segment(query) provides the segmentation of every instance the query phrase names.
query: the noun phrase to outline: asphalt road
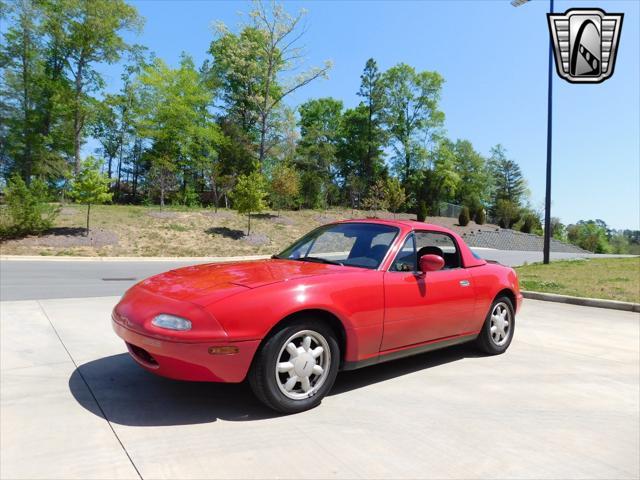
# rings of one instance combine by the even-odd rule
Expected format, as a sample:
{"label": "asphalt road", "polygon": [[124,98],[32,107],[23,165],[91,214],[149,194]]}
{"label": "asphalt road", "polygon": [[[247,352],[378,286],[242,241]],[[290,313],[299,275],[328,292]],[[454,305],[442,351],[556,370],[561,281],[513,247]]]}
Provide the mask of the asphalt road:
{"label": "asphalt road", "polygon": [[187,478],[620,478],[640,477],[640,321],[639,314],[527,300],[517,320],[514,343],[504,356],[482,357],[467,345],[340,374],[333,391],[315,410],[292,416],[278,416],[257,402],[246,385],[189,383],[161,379],[140,369],[125,353],[125,347],[109,328],[109,313],[118,297],[0,302],[0,438],[0,478]]}
{"label": "asphalt road", "polygon": [[[120,295],[130,286],[136,282],[154,274],[194,263],[186,261],[73,261],[45,260],[23,261],[10,260],[12,261],[0,261],[0,300],[50,299],[55,298],[81,298],[112,295]],[[512,266],[542,261],[542,252],[527,252],[479,249],[475,251],[482,257]],[[552,259],[561,259],[587,257],[599,257],[602,255],[589,255],[558,253],[552,253]]]}

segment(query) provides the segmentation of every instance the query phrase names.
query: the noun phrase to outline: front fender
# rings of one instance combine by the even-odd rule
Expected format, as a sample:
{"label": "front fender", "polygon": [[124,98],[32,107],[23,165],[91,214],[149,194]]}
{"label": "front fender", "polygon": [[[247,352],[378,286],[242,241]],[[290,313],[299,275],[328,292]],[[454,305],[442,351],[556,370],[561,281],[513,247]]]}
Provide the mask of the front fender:
{"label": "front fender", "polygon": [[383,332],[384,302],[382,272],[373,270],[354,269],[354,272],[315,276],[281,282],[252,289],[211,304],[207,308],[221,324],[232,340],[250,340],[263,339],[271,329],[284,319],[294,314],[309,310],[323,310],[337,318],[343,325],[346,335],[345,361],[361,360],[378,354]]}

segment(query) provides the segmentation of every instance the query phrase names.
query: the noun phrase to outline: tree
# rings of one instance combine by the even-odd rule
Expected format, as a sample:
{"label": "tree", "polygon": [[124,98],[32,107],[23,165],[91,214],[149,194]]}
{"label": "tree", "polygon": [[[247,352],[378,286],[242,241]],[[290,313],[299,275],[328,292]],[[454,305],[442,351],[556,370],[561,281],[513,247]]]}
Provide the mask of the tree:
{"label": "tree", "polygon": [[389,207],[393,213],[395,218],[396,214],[399,210],[404,204],[406,200],[406,196],[405,191],[400,182],[397,178],[389,177],[386,183],[386,196],[388,203]]}
{"label": "tree", "polygon": [[449,139],[441,139],[430,156],[431,161],[429,167],[414,172],[410,178],[411,189],[415,193],[418,204],[423,201],[427,206],[435,215],[439,215],[439,203],[445,201],[455,201],[460,186],[461,178],[456,166],[455,146]]}
{"label": "tree", "polygon": [[503,228],[510,229],[518,220],[520,216],[520,209],[517,205],[512,202],[508,200],[498,200],[495,207],[495,213],[498,220],[499,225]]}
{"label": "tree", "polygon": [[[329,186],[333,179],[336,166],[336,157],[339,139],[339,132],[341,120],[342,102],[331,98],[321,98],[308,101],[299,107],[300,118],[299,123],[301,136],[297,151],[296,165],[302,172],[310,172],[317,177],[310,182],[302,182],[308,186],[314,185],[314,188],[309,189],[303,188],[303,192],[315,192],[315,186],[319,186],[321,195],[323,195],[326,202]],[[315,202],[307,198],[307,202],[310,206]]]}
{"label": "tree", "polygon": [[171,187],[180,180],[183,195],[188,185],[197,177],[208,177],[214,180],[224,172],[216,164],[220,161],[219,149],[228,143],[208,108],[212,101],[212,94],[202,81],[190,57],[183,54],[178,68],[174,69],[169,67],[162,61],[158,59],[144,69],[139,79],[138,122],[138,133],[151,141],[151,147],[146,154],[154,177],[160,180],[161,205],[164,205],[165,189]]}
{"label": "tree", "polygon": [[426,152],[425,145],[431,144],[435,139],[437,133],[444,121],[444,114],[437,108],[444,79],[436,72],[426,71],[417,73],[414,68],[406,64],[402,63],[391,68],[384,73],[381,79],[386,102],[381,113],[384,126],[389,137],[394,154],[395,167],[399,174],[402,182],[406,184],[413,172],[422,168],[426,160]]}
{"label": "tree", "polygon": [[232,200],[237,211],[241,214],[247,214],[248,218],[248,224],[247,235],[250,235],[251,225],[251,213],[254,212],[258,213],[264,210],[266,205],[264,200],[267,194],[266,187],[266,182],[263,175],[259,171],[255,171],[248,175],[241,175],[238,179],[237,183],[232,193]]}
{"label": "tree", "polygon": [[385,180],[380,179],[373,184],[369,190],[369,192],[363,203],[363,207],[374,212],[373,216],[377,217],[378,210],[384,210],[388,208],[387,191]]}
{"label": "tree", "polygon": [[474,211],[489,203],[492,189],[492,185],[491,176],[485,158],[474,149],[472,144],[467,140],[457,140],[453,146],[455,161],[455,169],[460,179],[456,193],[456,200],[459,204],[468,206],[470,210]]}
{"label": "tree", "polygon": [[48,203],[48,193],[45,183],[38,179],[33,180],[28,187],[19,174],[15,172],[9,179],[5,193],[5,199],[10,220],[10,225],[7,232],[0,232],[0,234],[14,235],[39,234],[50,228],[60,209]]}
{"label": "tree", "polygon": [[515,161],[506,158],[506,151],[502,145],[499,144],[491,149],[491,156],[489,160],[489,167],[493,177],[494,189],[494,206],[498,200],[507,200],[517,205],[521,205],[522,199],[526,195],[527,189],[526,182],[518,165]]}
{"label": "tree", "polygon": [[385,105],[384,88],[382,80],[375,60],[371,58],[366,61],[364,70],[361,76],[361,85],[357,95],[363,98],[363,105],[366,110],[366,125],[365,144],[366,152],[362,159],[361,171],[365,178],[371,183],[375,182],[377,175],[381,169],[383,148],[385,143],[385,134],[382,124],[382,113]]}
{"label": "tree", "polygon": [[559,218],[555,217],[551,217],[551,233],[553,238],[560,241],[566,241],[566,225],[562,224]]}
{"label": "tree", "polygon": [[301,48],[297,46],[305,31],[300,29],[305,12],[292,16],[285,11],[282,5],[273,3],[268,10],[259,0],[249,15],[252,20],[251,25],[244,26],[239,35],[232,34],[222,23],[218,25],[218,38],[211,45],[210,52],[214,58],[213,64],[206,64],[212,86],[221,86],[228,113],[240,113],[245,131],[251,135],[250,129],[255,127],[257,139],[257,158],[260,169],[272,146],[269,142],[270,131],[273,127],[273,117],[281,103],[287,96],[318,78],[326,76],[331,67],[331,63],[326,61],[324,67],[314,67],[287,79],[282,78],[286,72],[299,71],[304,61],[304,54]]}
{"label": "tree", "polygon": [[295,199],[300,193],[300,177],[297,171],[292,167],[285,164],[278,164],[272,173],[271,185],[271,189],[274,206],[278,209],[278,215],[281,208],[290,207]]}
{"label": "tree", "polygon": [[95,63],[113,63],[119,60],[121,54],[128,47],[119,32],[126,30],[138,30],[141,25],[141,20],[135,8],[129,5],[123,0],[60,0],[57,5],[62,12],[58,33],[62,41],[62,46],[67,54],[66,67],[73,83],[73,131],[75,170],[77,174],[81,168],[80,149],[84,140],[85,128],[90,109],[88,102],[88,94],[101,88],[103,83],[101,75],[95,68]]}
{"label": "tree", "polygon": [[607,228],[605,223],[600,220],[581,220],[576,224],[567,226],[567,237],[570,242],[586,250],[596,253],[608,253],[610,249],[607,238]]}
{"label": "tree", "polygon": [[3,40],[0,44],[0,62],[3,72],[0,94],[3,100],[0,104],[0,116],[3,120],[0,130],[0,154],[2,158],[2,168],[8,176],[9,172],[18,171],[28,185],[33,175],[49,178],[64,175],[64,159],[71,152],[69,115],[66,106],[68,102],[69,83],[63,74],[65,58],[48,28],[56,6],[46,2],[27,0],[19,0],[7,6],[6,16],[8,27],[3,29]]}
{"label": "tree", "polygon": [[76,202],[87,205],[87,216],[86,231],[85,235],[89,235],[90,225],[90,212],[92,204],[102,204],[111,201],[113,194],[109,192],[109,188],[111,180],[108,176],[100,172],[100,163],[92,157],[88,157],[83,163],[81,170],[76,176],[72,184],[70,195]]}

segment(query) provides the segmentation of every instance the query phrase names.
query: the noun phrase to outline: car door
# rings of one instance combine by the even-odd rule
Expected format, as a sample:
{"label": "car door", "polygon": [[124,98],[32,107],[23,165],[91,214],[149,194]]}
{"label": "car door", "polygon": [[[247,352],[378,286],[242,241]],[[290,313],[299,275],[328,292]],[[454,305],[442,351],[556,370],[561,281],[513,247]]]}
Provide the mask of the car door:
{"label": "car door", "polygon": [[[473,319],[475,302],[475,297],[471,274],[461,265],[461,257],[455,239],[444,232],[416,231],[409,234],[384,277],[385,312],[384,321],[384,330],[381,351],[389,350],[467,333],[464,328]],[[441,252],[445,260],[445,268],[439,271],[424,273],[417,271],[417,256],[421,250],[432,253]]]}

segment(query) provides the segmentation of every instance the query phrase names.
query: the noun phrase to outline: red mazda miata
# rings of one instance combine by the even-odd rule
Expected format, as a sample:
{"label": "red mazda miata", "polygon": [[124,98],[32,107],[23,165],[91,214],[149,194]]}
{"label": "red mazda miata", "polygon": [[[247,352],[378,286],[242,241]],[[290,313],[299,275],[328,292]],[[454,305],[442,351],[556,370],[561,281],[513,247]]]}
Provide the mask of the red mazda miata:
{"label": "red mazda miata", "polygon": [[513,338],[516,312],[523,301],[514,269],[485,261],[474,254],[456,233],[441,227],[420,222],[363,219],[333,223],[315,229],[273,258],[259,261],[199,265],[174,270],[146,279],[127,291],[112,313],[114,331],[124,340],[133,359],[145,369],[170,378],[190,381],[241,382],[247,377],[256,396],[272,409],[289,414],[317,406],[330,390],[339,370],[349,370],[473,340],[486,354],[503,354]]}

